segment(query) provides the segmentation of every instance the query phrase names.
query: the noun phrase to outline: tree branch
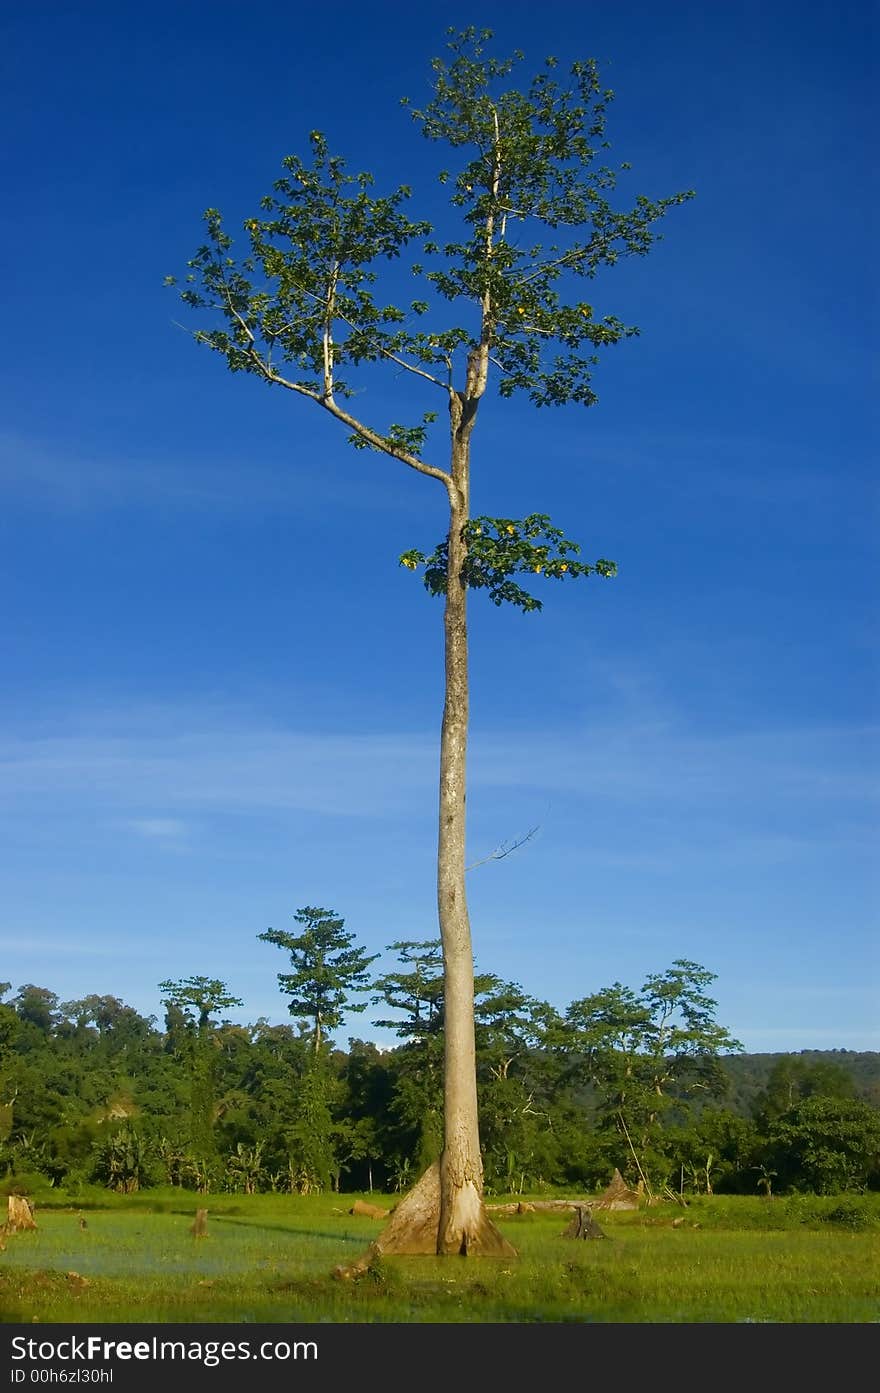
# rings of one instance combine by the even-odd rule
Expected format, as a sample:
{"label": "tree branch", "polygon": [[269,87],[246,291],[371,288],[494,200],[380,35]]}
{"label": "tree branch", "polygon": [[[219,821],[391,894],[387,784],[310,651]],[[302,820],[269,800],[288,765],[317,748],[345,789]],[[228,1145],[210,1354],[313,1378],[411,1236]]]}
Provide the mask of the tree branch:
{"label": "tree branch", "polygon": [[452,391],[451,386],[424,370],[417,367],[400,358],[389,350],[381,347],[380,352],[386,357],[408,371],[425,379],[441,388],[447,395]]}
{"label": "tree branch", "polygon": [[268,381],[309,398],[314,401],[347,426],[370,446],[378,451],[398,460],[417,472],[436,479],[444,484],[448,492],[453,487],[452,477],[445,471],[420,460],[402,447],[395,445],[348,413],[332,398],[285,378],[260,357],[256,351],[252,349],[252,357],[258,372]]}
{"label": "tree branch", "polygon": [[231,292],[227,284],[224,279],[223,288],[225,293],[229,311],[238,323],[246,335],[252,346],[255,342],[254,334],[245,320],[233,304]]}
{"label": "tree branch", "polygon": [[323,331],[322,335],[324,398],[331,402],[333,396],[333,349],[332,328],[335,311],[335,298],[339,267],[338,261],[333,267],[328,284],[325,307]]}
{"label": "tree branch", "polygon": [[[335,290],[338,279],[339,266],[335,266],[332,279],[332,297],[328,292],[328,299],[323,303],[320,297],[302,287],[298,287],[304,295],[315,301],[318,306],[325,305],[324,349],[325,353],[325,383],[327,376],[327,351],[328,341],[332,348],[332,320],[336,319],[357,332],[358,326],[340,312],[335,302]],[[417,367],[379,345],[379,352],[404,369],[429,381],[448,394],[451,390],[451,385],[443,382],[423,369]],[[292,321],[271,335],[272,339],[281,337],[296,321]],[[250,335],[252,343],[254,335]]]}
{"label": "tree branch", "polygon": [[539,829],[538,824],[520,838],[511,843],[503,842],[494,850],[486,856],[466,867],[467,872],[491,861],[503,859],[533,838]]}
{"label": "tree branch", "polygon": [[531,273],[514,282],[517,287],[525,285],[558,266],[572,266],[598,250],[602,244],[608,245],[610,238],[604,235],[592,239],[585,247],[572,249],[558,258],[542,263]]}

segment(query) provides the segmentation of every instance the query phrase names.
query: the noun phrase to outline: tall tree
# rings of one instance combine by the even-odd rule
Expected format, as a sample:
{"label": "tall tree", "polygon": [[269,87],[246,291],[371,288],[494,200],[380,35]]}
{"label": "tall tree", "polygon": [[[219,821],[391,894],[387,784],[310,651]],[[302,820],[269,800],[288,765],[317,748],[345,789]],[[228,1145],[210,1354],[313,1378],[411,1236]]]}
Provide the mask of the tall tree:
{"label": "tall tree", "polygon": [[[441,486],[446,502],[447,535],[429,556],[413,548],[400,558],[444,603],[445,686],[440,751],[437,893],[445,986],[444,1140],[438,1186],[425,1187],[438,1212],[416,1223],[428,1251],[498,1253],[508,1248],[485,1213],[476,1087],[472,942],[465,890],[465,793],[469,708],[467,591],[484,588],[493,602],[538,611],[541,602],[514,577],[543,575],[558,580],[617,571],[612,561],[581,562],[579,546],[539,512],[523,518],[470,517],[471,447],[480,404],[493,378],[503,399],[522,392],[537,407],[596,401],[591,379],[598,350],[638,331],[612,315],[598,315],[577,288],[620,259],[649,252],[656,222],[691,193],[654,200],[642,195],[621,211],[610,202],[618,175],[604,160],[606,113],[611,97],[593,60],[573,63],[565,86],[556,83],[552,57],[522,91],[505,84],[522,55],[499,60],[485,50],[492,33],[471,28],[449,37],[449,58],[435,58],[433,99],[412,114],[427,139],[447,146],[453,167],[438,172],[462,229],[457,238],[439,243],[427,221],[410,221],[402,210],[409,187],[374,198],[370,174],[350,175],[318,131],[311,135],[311,160],[286,156],[283,175],[245,226],[251,249],[237,260],[217,209],[205,213],[208,239],[191,260],[183,300],[208,318],[194,338],[223,357],[232,372],[247,372],[317,406],[345,428],[354,447],[376,451]],[[381,364],[406,375],[414,396],[404,424],[379,425],[352,411],[353,378],[363,366]],[[425,296],[402,308],[375,295],[376,263],[399,257],[415,240],[422,243],[410,269],[425,281]],[[434,463],[428,437],[438,412],[419,409],[431,392],[449,413],[445,462]]]}
{"label": "tall tree", "polygon": [[257,937],[289,952],[293,972],[277,974],[281,991],[290,996],[288,1008],[292,1016],[310,1021],[314,1054],[319,1054],[328,1032],[338,1028],[347,1013],[364,1011],[366,1004],[355,1001],[353,995],[370,989],[369,966],[379,955],[368,955],[363,948],[355,945],[354,934],[344,928],[345,920],[324,908],[307,906],[294,913],[294,921],[303,927],[299,935],[271,928]]}

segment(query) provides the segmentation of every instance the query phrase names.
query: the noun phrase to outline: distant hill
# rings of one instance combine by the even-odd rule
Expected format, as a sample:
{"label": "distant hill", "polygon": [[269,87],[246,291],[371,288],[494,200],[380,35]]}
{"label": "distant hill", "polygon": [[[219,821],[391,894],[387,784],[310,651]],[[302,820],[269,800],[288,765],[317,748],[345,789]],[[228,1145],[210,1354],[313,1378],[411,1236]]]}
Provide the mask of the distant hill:
{"label": "distant hill", "polygon": [[806,1050],[793,1052],[729,1055],[722,1056],[722,1063],[730,1082],[730,1091],[723,1104],[742,1116],[750,1115],[753,1101],[764,1089],[771,1071],[781,1058],[796,1058],[811,1063],[832,1064],[847,1071],[853,1081],[857,1098],[880,1109],[880,1052],[837,1050]]}

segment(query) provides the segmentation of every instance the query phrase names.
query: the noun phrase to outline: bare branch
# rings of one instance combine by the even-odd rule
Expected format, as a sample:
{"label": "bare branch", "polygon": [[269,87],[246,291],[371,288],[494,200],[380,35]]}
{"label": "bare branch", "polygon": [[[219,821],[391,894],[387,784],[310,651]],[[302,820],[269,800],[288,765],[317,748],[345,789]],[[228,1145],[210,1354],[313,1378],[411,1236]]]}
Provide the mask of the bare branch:
{"label": "bare branch", "polygon": [[249,326],[242,316],[233,304],[231,292],[224,279],[223,287],[226,297],[229,311],[238,323],[246,335],[250,343],[254,344],[255,340],[254,335]]}
{"label": "bare branch", "polygon": [[490,354],[489,357],[489,362],[492,364],[502,372],[509,374],[512,369],[507,368],[498,360]]}
{"label": "bare branch", "polygon": [[[396,355],[390,350],[379,345],[379,350],[382,355],[408,371],[425,379],[441,388],[446,393],[451,392],[451,387],[423,369],[419,368]],[[336,308],[334,312],[336,318],[349,327],[356,330],[357,326]]]}
{"label": "bare branch", "polygon": [[556,259],[540,263],[533,272],[516,280],[516,287],[524,286],[557,266],[573,266],[598,250],[601,245],[608,245],[610,239],[604,235],[593,238],[585,247],[572,249]]}
{"label": "bare branch", "polygon": [[447,490],[451,490],[453,483],[451,476],[440,468],[427,464],[400,446],[395,445],[345,411],[333,398],[285,378],[252,349],[252,357],[257,371],[268,381],[314,400],[332,415],[347,426],[371,447],[397,460],[419,473],[434,478],[443,483]]}
{"label": "bare branch", "polygon": [[451,389],[450,386],[426,371],[415,366],[407,362],[387,349],[382,348],[380,351],[386,357],[408,371],[418,376],[422,377],[441,388],[445,393],[449,393]]}
{"label": "bare branch", "polygon": [[268,381],[304,396],[320,404],[324,404],[320,393],[301,384],[293,382],[283,377],[272,367],[270,362],[261,358],[259,354],[255,349],[251,349],[250,353],[255,369]]}
{"label": "bare branch", "polygon": [[511,843],[503,842],[494,850],[486,856],[466,867],[467,872],[491,861],[503,859],[530,840],[539,830],[538,824],[521,837]]}
{"label": "bare branch", "polygon": [[[328,377],[328,355],[332,347],[332,321],[337,320],[355,331],[358,326],[340,311],[335,301],[335,292],[338,281],[339,265],[334,266],[326,301],[302,287],[298,287],[307,298],[314,300],[324,313],[323,343],[325,367],[325,385]],[[379,350],[381,354],[408,371],[425,379],[441,388],[447,395],[451,390],[451,386],[426,371],[408,362],[380,345]],[[292,320],[270,336],[274,339],[281,337],[296,322]],[[332,370],[332,361],[329,366]]]}

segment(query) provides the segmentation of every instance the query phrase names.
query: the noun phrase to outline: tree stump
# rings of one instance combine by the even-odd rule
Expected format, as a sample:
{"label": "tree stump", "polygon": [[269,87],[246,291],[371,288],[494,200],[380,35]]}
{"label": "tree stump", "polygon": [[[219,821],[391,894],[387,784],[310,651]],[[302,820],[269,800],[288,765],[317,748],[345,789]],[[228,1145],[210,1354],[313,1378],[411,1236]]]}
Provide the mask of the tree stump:
{"label": "tree stump", "polygon": [[207,1218],[208,1212],[207,1208],[200,1208],[196,1210],[195,1221],[191,1226],[190,1231],[193,1237],[199,1238],[208,1236],[207,1223]]}
{"label": "tree stump", "polygon": [[37,1226],[34,1219],[33,1207],[29,1200],[23,1196],[10,1194],[8,1198],[8,1214],[5,1231],[11,1233],[26,1230],[35,1230]]}
{"label": "tree stump", "polygon": [[611,1182],[605,1190],[594,1203],[595,1207],[601,1210],[635,1210],[641,1207],[644,1200],[644,1182],[640,1179],[635,1190],[628,1186],[621,1175],[619,1169],[615,1168]]}
{"label": "tree stump", "polygon": [[608,1236],[593,1218],[588,1207],[580,1205],[575,1207],[573,1218],[562,1236],[568,1238],[593,1239],[604,1239]]}

